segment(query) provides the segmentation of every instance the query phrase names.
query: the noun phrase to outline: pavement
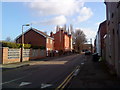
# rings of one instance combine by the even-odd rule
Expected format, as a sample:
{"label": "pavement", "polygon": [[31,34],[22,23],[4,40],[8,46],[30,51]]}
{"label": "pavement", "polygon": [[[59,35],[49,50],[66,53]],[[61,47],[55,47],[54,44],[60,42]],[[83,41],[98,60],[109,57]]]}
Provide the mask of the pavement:
{"label": "pavement", "polygon": [[28,66],[37,64],[44,63],[41,61],[48,61],[52,60],[63,57],[68,56],[70,55],[60,55],[62,56],[49,57],[42,58],[40,59],[36,59],[28,61],[20,62],[8,64],[0,64],[0,69],[2,69],[2,71],[6,71],[14,69]]}
{"label": "pavement", "polygon": [[69,82],[68,89],[73,88],[120,88],[120,77],[119,79],[116,75],[110,74],[108,67],[107,68],[104,62],[104,61],[97,62],[93,62],[92,60],[92,56],[85,56],[86,60],[84,61],[84,65],[80,65],[80,70],[77,76],[73,77],[71,81]]}

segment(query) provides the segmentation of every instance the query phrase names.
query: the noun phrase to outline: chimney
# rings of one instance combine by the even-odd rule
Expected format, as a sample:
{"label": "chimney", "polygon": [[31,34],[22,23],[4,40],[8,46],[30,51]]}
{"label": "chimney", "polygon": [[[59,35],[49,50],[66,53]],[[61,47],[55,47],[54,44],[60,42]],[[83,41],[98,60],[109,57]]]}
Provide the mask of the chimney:
{"label": "chimney", "polygon": [[73,34],[73,26],[74,25],[70,24],[70,33]]}
{"label": "chimney", "polygon": [[53,37],[53,32],[51,30],[50,37]]}
{"label": "chimney", "polygon": [[64,26],[64,31],[66,31],[66,23]]}
{"label": "chimney", "polygon": [[70,34],[70,31],[68,26],[68,34]]}
{"label": "chimney", "polygon": [[56,28],[56,32],[60,31],[59,30],[59,26],[57,24]]}

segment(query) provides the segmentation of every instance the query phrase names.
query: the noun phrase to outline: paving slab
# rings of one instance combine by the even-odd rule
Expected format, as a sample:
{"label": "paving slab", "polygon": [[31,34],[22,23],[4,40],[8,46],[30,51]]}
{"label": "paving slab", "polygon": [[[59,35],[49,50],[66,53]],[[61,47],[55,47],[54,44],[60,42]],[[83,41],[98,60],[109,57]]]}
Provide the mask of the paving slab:
{"label": "paving slab", "polygon": [[119,78],[115,75],[111,75],[108,70],[108,69],[104,63],[103,61],[99,62],[93,62],[92,60],[92,56],[87,56],[85,58],[87,57],[87,59],[84,63],[84,65],[82,65],[80,71],[77,76],[72,79],[68,87],[69,88],[120,88],[120,78]]}

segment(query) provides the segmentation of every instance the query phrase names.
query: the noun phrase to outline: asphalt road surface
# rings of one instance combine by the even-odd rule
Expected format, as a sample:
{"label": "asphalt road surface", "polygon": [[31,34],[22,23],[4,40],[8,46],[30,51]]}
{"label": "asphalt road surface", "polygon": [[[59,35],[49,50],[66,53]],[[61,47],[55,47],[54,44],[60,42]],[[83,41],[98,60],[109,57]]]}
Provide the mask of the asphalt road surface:
{"label": "asphalt road surface", "polygon": [[45,61],[37,61],[35,62],[29,66],[23,67],[17,69],[6,71],[2,73],[2,83],[0,85],[2,85],[2,88],[49,88],[47,87],[52,88],[57,88],[65,79],[75,68],[78,64],[79,65],[84,62],[85,58],[84,55],[76,54],[74,55],[72,55],[51,60]]}

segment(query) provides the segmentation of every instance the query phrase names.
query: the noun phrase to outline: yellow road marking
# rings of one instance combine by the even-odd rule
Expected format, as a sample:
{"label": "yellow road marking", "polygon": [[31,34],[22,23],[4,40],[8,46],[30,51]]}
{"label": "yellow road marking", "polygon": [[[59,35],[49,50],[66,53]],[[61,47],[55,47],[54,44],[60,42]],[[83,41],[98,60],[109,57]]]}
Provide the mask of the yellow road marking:
{"label": "yellow road marking", "polygon": [[[79,65],[78,66],[76,66],[76,68],[67,76],[67,78],[56,88],[56,90],[60,89],[60,90],[64,88],[72,78],[73,77],[73,74],[75,72],[75,70],[81,67]],[[61,88],[61,89],[60,88]]]}

